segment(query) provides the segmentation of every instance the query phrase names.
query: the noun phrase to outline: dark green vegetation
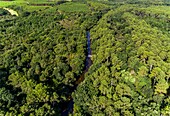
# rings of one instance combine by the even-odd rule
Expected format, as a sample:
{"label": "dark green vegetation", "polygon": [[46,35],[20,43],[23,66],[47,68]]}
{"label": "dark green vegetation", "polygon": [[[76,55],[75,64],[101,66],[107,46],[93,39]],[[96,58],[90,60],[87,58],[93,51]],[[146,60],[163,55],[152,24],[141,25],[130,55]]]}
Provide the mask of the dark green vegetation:
{"label": "dark green vegetation", "polygon": [[3,16],[11,14],[6,10],[5,10],[2,8],[0,8],[0,16]]}
{"label": "dark green vegetation", "polygon": [[[38,116],[61,115],[63,111],[67,109],[67,104],[70,100],[72,95],[74,102],[74,115],[79,116],[83,115],[110,116],[170,116],[170,24],[170,14],[168,5],[168,1],[154,0],[147,2],[143,0],[131,1],[133,0],[119,1],[114,0],[112,1],[106,1],[96,2],[92,1],[74,2],[69,2],[58,5],[34,6],[35,5],[21,6],[10,6],[8,7],[15,10],[19,13],[19,17],[13,16],[3,9],[0,9],[0,115],[25,115]],[[82,74],[85,68],[85,59],[87,55],[87,44],[86,32],[90,30],[91,39],[92,59],[93,63],[85,75],[85,80],[76,87],[76,82]]]}

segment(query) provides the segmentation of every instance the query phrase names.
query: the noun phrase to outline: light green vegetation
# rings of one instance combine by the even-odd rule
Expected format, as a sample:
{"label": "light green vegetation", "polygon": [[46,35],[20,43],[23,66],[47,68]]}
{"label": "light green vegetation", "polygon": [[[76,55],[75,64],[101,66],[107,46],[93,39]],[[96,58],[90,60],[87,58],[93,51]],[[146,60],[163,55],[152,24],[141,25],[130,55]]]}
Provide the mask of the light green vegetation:
{"label": "light green vegetation", "polygon": [[[0,1],[0,7],[5,8],[3,7],[8,7],[13,5],[22,7],[24,11],[32,12],[35,11],[43,10],[52,6],[49,5],[52,4],[58,1],[59,0],[46,1],[48,0],[15,0],[13,1]],[[12,12],[8,10],[11,14],[13,14],[13,12],[11,13]],[[6,10],[8,9],[4,9]],[[16,14],[15,12],[14,14]],[[40,5],[41,4],[43,5]]]}
{"label": "light green vegetation", "polygon": [[53,0],[49,1],[45,0],[18,0],[8,1],[4,1],[0,0],[0,7],[6,7],[12,5],[18,5],[16,6],[20,5],[24,5],[37,4],[51,4],[56,2],[59,0]]}
{"label": "light green vegetation", "polygon": [[36,4],[41,3],[39,4],[46,3],[52,3],[60,1],[58,0],[26,0],[27,2],[35,4],[33,3],[38,3]]}
{"label": "light green vegetation", "polygon": [[58,6],[58,8],[60,11],[71,12],[88,12],[89,10],[88,6],[85,4],[81,3],[77,3],[67,2],[69,3],[65,3]]}
{"label": "light green vegetation", "polygon": [[26,1],[21,1],[23,0],[19,1],[0,1],[0,7],[6,7],[12,5],[22,5],[26,4]]}

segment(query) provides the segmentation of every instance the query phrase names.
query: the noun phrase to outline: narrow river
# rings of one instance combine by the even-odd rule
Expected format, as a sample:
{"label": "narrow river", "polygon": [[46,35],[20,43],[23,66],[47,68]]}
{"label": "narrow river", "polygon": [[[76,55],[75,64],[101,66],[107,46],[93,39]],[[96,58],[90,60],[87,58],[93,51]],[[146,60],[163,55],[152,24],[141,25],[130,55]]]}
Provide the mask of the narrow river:
{"label": "narrow river", "polygon": [[[88,70],[92,64],[91,57],[92,55],[90,45],[91,45],[90,38],[90,33],[88,30],[86,34],[87,42],[87,53],[85,65],[85,69],[82,74],[79,78],[75,83],[75,87],[76,85],[75,90],[77,86],[84,80],[84,76],[85,74]],[[73,113],[73,109],[74,103],[72,98],[70,98],[70,100],[68,104],[67,103],[67,108],[62,112],[62,116],[67,116],[70,114],[68,113]]]}

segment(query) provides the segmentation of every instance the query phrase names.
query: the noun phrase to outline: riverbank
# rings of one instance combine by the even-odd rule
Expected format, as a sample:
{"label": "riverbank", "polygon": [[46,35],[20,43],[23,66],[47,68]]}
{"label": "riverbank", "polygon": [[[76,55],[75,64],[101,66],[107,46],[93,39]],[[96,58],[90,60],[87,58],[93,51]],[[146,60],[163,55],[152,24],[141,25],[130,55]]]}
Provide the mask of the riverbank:
{"label": "riverbank", "polygon": [[[85,78],[84,77],[86,73],[87,71],[88,73],[88,70],[92,64],[91,55],[92,57],[91,52],[90,44],[91,46],[90,39],[90,32],[87,32],[86,36],[87,38],[87,54],[85,64],[85,68],[82,74],[75,83],[75,85],[73,86],[75,86],[73,91],[76,90],[77,86],[82,82],[83,82]],[[74,103],[72,98],[70,98],[70,101],[66,104],[68,104],[66,109],[64,109],[63,113],[62,111],[62,116],[67,116],[71,113],[73,113],[73,111]]]}

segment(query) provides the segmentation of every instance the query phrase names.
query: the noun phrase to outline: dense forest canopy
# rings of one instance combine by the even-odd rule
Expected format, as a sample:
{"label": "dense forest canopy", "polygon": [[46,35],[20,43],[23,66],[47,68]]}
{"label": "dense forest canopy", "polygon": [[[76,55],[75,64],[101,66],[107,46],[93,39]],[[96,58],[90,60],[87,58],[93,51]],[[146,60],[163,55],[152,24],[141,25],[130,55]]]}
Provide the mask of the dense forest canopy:
{"label": "dense forest canopy", "polygon": [[[0,1],[0,115],[9,116],[21,115],[40,116],[70,115],[79,116],[93,115],[98,116],[170,116],[170,24],[170,13],[170,0],[105,0],[101,1],[89,0],[84,0],[78,1],[74,0],[71,2],[66,1],[28,0],[29,4],[24,1],[13,0],[15,1]],[[92,63],[89,69],[85,71],[86,67],[87,53],[87,32],[90,34],[92,57],[91,56]],[[6,7],[18,12],[19,16],[11,15],[9,11],[4,9]],[[79,81],[82,76],[85,79],[80,83]]]}

